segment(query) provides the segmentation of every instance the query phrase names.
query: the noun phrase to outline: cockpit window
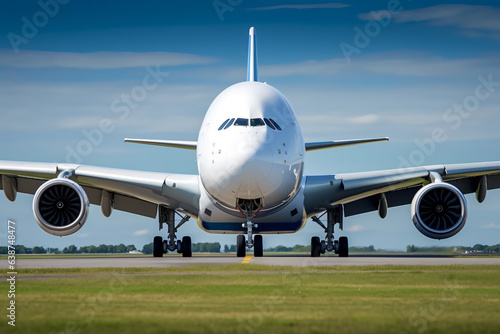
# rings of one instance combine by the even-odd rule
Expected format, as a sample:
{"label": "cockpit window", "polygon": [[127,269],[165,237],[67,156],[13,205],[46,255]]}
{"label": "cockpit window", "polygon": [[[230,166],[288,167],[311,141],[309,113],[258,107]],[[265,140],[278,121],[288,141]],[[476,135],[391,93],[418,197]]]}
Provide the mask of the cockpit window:
{"label": "cockpit window", "polygon": [[264,118],[264,120],[268,127],[269,126],[272,130],[276,130],[275,126],[272,124],[268,118]]}
{"label": "cockpit window", "polygon": [[231,118],[227,124],[224,128],[224,130],[230,127],[233,123],[235,119],[236,118]]}
{"label": "cockpit window", "polygon": [[226,119],[217,130],[225,130],[232,126],[232,125],[237,126],[249,126],[253,127],[266,126],[266,125],[273,130],[277,130],[282,131],[281,127],[274,120],[270,118],[263,118],[265,119],[257,118],[248,119],[244,118],[233,118],[229,119]]}
{"label": "cockpit window", "polygon": [[234,123],[235,126],[248,126],[249,124],[249,120],[247,119],[241,118],[237,118],[235,122]]}
{"label": "cockpit window", "polygon": [[277,130],[282,131],[281,127],[272,119],[269,119],[272,124],[274,125]]}
{"label": "cockpit window", "polygon": [[264,121],[262,119],[258,118],[254,118],[250,120],[250,126],[254,127],[259,126],[265,126]]}
{"label": "cockpit window", "polygon": [[228,123],[230,119],[226,119],[218,129],[218,131],[222,130],[227,123]]}

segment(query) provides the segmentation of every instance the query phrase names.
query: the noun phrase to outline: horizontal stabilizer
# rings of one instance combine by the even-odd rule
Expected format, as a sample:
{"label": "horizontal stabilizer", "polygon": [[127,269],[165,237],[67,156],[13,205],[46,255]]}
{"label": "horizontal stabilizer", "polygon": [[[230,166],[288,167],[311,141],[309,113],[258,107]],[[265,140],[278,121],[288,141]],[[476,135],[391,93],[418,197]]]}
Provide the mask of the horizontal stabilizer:
{"label": "horizontal stabilizer", "polygon": [[305,144],[306,151],[312,151],[331,148],[348,146],[361,144],[368,143],[384,141],[388,141],[390,139],[387,137],[380,138],[370,138],[364,139],[342,140],[335,141],[319,142],[314,142]]}
{"label": "horizontal stabilizer", "polygon": [[142,144],[161,146],[172,147],[184,149],[196,150],[197,146],[197,142],[193,141],[181,141],[165,140],[161,140],[139,139],[134,139],[126,138],[125,137],[124,142],[128,142]]}

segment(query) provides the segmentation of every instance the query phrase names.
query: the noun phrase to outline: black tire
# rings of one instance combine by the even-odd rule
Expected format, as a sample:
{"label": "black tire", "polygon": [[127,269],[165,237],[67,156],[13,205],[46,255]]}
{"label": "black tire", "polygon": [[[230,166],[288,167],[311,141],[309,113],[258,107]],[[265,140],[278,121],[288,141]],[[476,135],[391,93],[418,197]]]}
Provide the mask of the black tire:
{"label": "black tire", "polygon": [[254,238],[254,256],[257,257],[262,257],[263,255],[263,239],[262,235],[255,235]]}
{"label": "black tire", "polygon": [[156,236],[154,237],[153,246],[153,256],[156,257],[163,257],[164,252],[163,251],[163,241],[161,236]]}
{"label": "black tire", "polygon": [[238,235],[237,238],[237,257],[245,257],[246,255],[246,251],[245,236],[243,235]]}
{"label": "black tire", "polygon": [[339,257],[348,257],[348,238],[344,236],[339,238]]}
{"label": "black tire", "polygon": [[311,257],[319,257],[321,253],[321,245],[320,238],[316,236],[311,238]]}
{"label": "black tire", "polygon": [[184,236],[182,239],[181,247],[182,251],[182,256],[185,257],[192,257],[192,247],[191,238],[188,236]]}

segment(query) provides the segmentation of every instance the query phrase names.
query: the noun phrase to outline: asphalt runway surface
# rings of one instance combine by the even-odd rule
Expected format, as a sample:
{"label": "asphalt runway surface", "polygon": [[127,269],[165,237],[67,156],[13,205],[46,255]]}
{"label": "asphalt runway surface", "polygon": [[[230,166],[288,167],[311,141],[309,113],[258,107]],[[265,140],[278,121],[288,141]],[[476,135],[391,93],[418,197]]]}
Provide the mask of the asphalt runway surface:
{"label": "asphalt runway surface", "polygon": [[[266,256],[257,258],[250,256],[243,258],[232,256],[215,256],[195,255],[189,259],[178,256],[166,256],[161,258],[145,257],[85,257],[51,258],[16,258],[16,268],[74,268],[107,267],[119,268],[136,267],[176,267],[192,265],[225,265],[242,263],[247,264],[257,264],[273,266],[296,266],[300,267],[321,266],[335,266],[339,265],[346,266],[352,265],[359,266],[386,265],[500,265],[500,257],[467,257],[419,256],[352,256],[345,258],[330,256],[315,258],[307,256]],[[2,269],[7,269],[7,260],[3,260],[1,265]]]}

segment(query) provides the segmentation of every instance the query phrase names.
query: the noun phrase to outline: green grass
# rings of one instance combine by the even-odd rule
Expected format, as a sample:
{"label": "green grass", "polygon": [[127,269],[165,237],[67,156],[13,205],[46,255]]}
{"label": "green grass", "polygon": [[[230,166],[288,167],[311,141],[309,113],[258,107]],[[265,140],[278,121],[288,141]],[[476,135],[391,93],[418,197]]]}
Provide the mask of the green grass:
{"label": "green grass", "polygon": [[[170,268],[126,268],[25,269],[19,271],[16,287],[16,328],[23,333],[270,333],[495,333],[500,329],[500,266],[393,266],[285,267],[239,264],[223,266],[190,266]],[[3,309],[0,333],[12,332],[5,316],[7,310]],[[0,289],[6,300],[8,286],[3,276]]]}

